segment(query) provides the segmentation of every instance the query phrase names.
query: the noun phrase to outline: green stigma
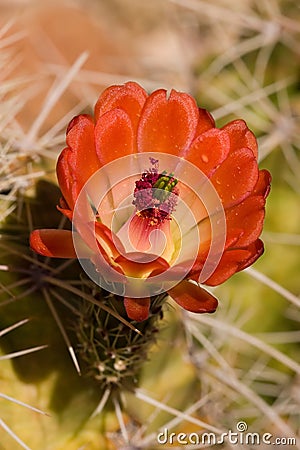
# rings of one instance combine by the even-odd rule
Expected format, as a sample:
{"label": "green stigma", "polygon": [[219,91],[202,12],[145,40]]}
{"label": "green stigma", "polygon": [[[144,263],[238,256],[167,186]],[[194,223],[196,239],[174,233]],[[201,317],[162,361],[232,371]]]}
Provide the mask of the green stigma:
{"label": "green stigma", "polygon": [[166,171],[163,171],[158,179],[153,186],[153,188],[156,188],[153,193],[154,197],[160,201],[160,202],[164,202],[165,201],[176,186],[178,182],[178,180],[174,178],[174,174],[170,173],[168,176]]}

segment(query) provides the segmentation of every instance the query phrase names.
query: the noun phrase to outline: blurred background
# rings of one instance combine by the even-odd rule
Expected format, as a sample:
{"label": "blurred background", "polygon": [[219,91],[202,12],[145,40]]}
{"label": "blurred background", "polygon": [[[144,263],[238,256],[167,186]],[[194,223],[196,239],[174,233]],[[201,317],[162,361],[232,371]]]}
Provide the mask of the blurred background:
{"label": "blurred background", "polygon": [[[189,433],[203,429],[236,431],[236,424],[243,419],[253,432],[298,438],[298,444],[286,444],[283,448],[300,448],[299,428],[300,424],[300,301],[299,297],[300,237],[300,126],[300,8],[297,0],[211,0],[154,0],[147,2],[136,0],[96,0],[76,1],[0,0],[0,219],[2,223],[0,246],[0,331],[27,317],[34,320],[0,336],[2,351],[0,362],[0,449],[30,448],[34,450],[176,448],[175,444],[158,445],[155,435],[166,427],[172,431]],[[265,244],[265,255],[250,269],[237,275],[213,291],[220,300],[220,307],[214,315],[193,316],[168,306],[158,334],[157,344],[153,346],[140,374],[139,389],[132,393],[124,391],[122,413],[116,405],[105,408],[102,414],[90,419],[90,415],[105,394],[93,384],[79,378],[70,361],[64,341],[52,336],[61,334],[48,303],[43,310],[44,297],[28,288],[23,274],[13,269],[20,266],[19,257],[28,251],[26,237],[21,248],[12,245],[21,236],[13,220],[26,217],[28,227],[36,227],[21,198],[33,196],[39,180],[55,181],[55,161],[64,144],[66,126],[75,113],[90,112],[103,88],[130,80],[138,81],[149,92],[160,87],[185,91],[193,95],[200,106],[209,110],[219,126],[235,118],[243,118],[258,138],[260,167],[270,170],[273,180],[262,238]],[[46,359],[39,359],[45,350],[16,358],[4,356],[26,348],[27,341],[31,346],[50,345]],[[11,398],[29,404],[50,414],[45,416],[17,404]],[[48,316],[52,321],[43,335],[38,324],[39,318]],[[41,191],[39,195],[51,209],[51,192]],[[246,448],[226,442],[221,448]]]}

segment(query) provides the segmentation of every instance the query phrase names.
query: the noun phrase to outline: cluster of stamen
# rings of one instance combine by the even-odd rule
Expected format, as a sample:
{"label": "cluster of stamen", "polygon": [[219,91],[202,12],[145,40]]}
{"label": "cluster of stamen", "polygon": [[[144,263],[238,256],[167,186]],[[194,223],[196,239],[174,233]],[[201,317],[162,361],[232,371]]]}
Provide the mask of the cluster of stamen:
{"label": "cluster of stamen", "polygon": [[179,192],[177,185],[178,181],[171,172],[169,175],[166,171],[159,173],[159,161],[153,158],[149,158],[152,166],[149,169],[142,173],[140,180],[136,181],[135,185],[133,205],[136,207],[136,213],[141,217],[150,219],[150,225],[158,225],[167,220],[171,220],[171,215],[177,205]]}

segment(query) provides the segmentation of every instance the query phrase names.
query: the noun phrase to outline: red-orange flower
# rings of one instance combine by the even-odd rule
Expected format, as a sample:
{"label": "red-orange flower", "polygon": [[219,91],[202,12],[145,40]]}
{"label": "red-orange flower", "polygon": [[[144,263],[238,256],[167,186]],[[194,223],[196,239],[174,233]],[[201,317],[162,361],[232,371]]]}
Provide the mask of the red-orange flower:
{"label": "red-orange flower", "polygon": [[[76,258],[79,250],[80,257],[90,259],[101,275],[125,286],[124,303],[129,318],[139,321],[148,318],[151,293],[151,280],[157,278],[167,282],[166,290],[179,305],[192,312],[213,312],[218,305],[215,297],[199,285],[199,281],[209,286],[219,285],[235,273],[254,263],[263,252],[263,243],[259,238],[263,225],[265,200],[269,192],[271,178],[268,171],[258,169],[256,139],[243,120],[234,120],[218,130],[211,115],[205,109],[199,109],[191,96],[172,90],[169,96],[163,88],[148,95],[137,83],[129,82],[124,85],[110,87],[103,92],[95,106],[94,117],[82,115],[73,118],[67,130],[67,147],[62,151],[57,164],[57,174],[62,196],[58,209],[74,223],[76,230],[34,230],[30,238],[30,246],[41,255],[63,258]],[[223,238],[221,250],[210,253],[215,236],[212,221],[220,222],[223,217]],[[213,258],[214,269],[204,278],[200,278],[208,258]],[[206,201],[206,192],[208,197],[216,194],[219,203],[212,212]],[[97,190],[102,191],[106,185],[106,191],[99,201]],[[144,165],[140,169],[138,177],[135,169],[142,160]],[[189,209],[194,222],[187,225]],[[195,229],[200,237],[197,242],[192,233]],[[130,215],[122,214],[123,208],[131,210]],[[139,156],[147,155],[148,165]],[[179,220],[173,218],[177,207]],[[134,284],[134,296],[129,294]]]}

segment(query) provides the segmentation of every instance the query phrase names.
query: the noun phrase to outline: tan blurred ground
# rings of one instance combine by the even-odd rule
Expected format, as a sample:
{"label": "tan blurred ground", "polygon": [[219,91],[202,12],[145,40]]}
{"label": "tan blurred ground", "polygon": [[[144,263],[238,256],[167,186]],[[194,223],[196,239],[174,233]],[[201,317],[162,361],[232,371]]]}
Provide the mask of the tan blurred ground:
{"label": "tan blurred ground", "polygon": [[159,3],[155,1],[148,5],[134,1],[118,2],[99,2],[51,1],[39,2],[35,0],[10,1],[2,0],[0,4],[0,25],[7,29],[3,36],[4,44],[12,53],[12,66],[8,70],[8,78],[20,77],[26,81],[20,88],[30,100],[17,117],[26,131],[41,109],[41,105],[55,80],[60,80],[70,67],[83,52],[88,52],[88,57],[77,76],[52,110],[43,126],[46,130],[85,98],[87,104],[92,104],[101,90],[108,85],[132,79],[145,80],[146,87],[175,85],[186,88],[185,71],[185,63],[180,56],[182,49],[171,22],[172,18],[169,14],[173,8],[167,10]]}
{"label": "tan blurred ground", "polygon": [[[19,88],[24,90],[26,105],[18,117],[23,128],[27,130],[41,110],[43,102],[54,82],[61,80],[70,67],[83,52],[88,51],[88,58],[52,110],[42,128],[46,130],[79,103],[91,105],[105,86],[131,80],[140,81],[146,89],[151,90],[158,87],[175,88],[195,93],[198,87],[194,69],[200,62],[229,48],[240,33],[240,24],[228,22],[217,24],[213,14],[215,5],[203,15],[201,9],[195,11],[171,1],[154,0],[147,2],[136,0],[50,0],[46,1],[30,0],[0,0],[0,24],[4,27],[11,24],[3,37],[3,41],[11,39],[11,45],[4,44],[13,53],[12,68],[8,70],[8,78],[27,77],[27,82]],[[234,8],[246,14],[252,0],[247,0]],[[218,0],[217,16],[228,0]]]}
{"label": "tan blurred ground", "polygon": [[[26,90],[31,88],[32,94],[27,108],[18,116],[26,130],[39,112],[42,102],[56,78],[60,78],[84,51],[88,51],[88,58],[81,69],[87,70],[113,72],[120,70],[119,60],[122,55],[121,47],[109,36],[100,15],[96,19],[89,10],[69,2],[32,2],[1,2],[1,21],[4,26],[12,20],[11,26],[5,37],[13,36],[16,32],[18,39],[13,43],[12,50],[13,57],[16,63],[10,74],[10,78],[19,77],[28,79],[21,88]],[[82,83],[74,81],[60,99],[53,109],[45,125],[47,127],[53,124],[64,114],[80,102],[84,93]],[[36,88],[37,93],[33,93]]]}

